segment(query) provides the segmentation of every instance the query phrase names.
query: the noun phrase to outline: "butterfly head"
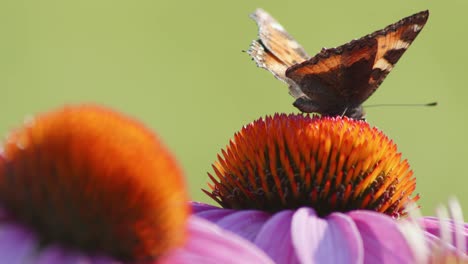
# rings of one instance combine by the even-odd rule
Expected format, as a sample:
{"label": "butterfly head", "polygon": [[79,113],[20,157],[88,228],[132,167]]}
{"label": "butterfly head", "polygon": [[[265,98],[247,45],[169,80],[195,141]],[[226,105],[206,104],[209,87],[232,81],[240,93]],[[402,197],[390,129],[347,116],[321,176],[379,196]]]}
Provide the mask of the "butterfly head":
{"label": "butterfly head", "polygon": [[362,105],[353,105],[355,106],[343,104],[337,105],[330,105],[326,107],[310,100],[308,97],[304,96],[298,98],[294,101],[293,105],[297,108],[302,112],[307,113],[319,113],[323,116],[329,116],[333,117],[338,116],[344,117],[343,116],[357,120],[365,120],[365,113],[363,109]]}

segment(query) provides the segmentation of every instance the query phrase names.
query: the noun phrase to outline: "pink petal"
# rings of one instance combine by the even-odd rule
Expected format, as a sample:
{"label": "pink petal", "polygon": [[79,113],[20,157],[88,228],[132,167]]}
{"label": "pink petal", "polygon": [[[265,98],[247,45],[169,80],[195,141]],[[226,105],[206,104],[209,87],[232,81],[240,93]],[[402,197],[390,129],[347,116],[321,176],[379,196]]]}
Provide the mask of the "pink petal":
{"label": "pink petal", "polygon": [[211,205],[203,203],[191,201],[189,204],[192,208],[192,210],[194,214],[205,211],[210,210],[216,210],[221,209],[221,208]]}
{"label": "pink petal", "polygon": [[66,254],[63,248],[56,246],[49,246],[41,251],[39,255],[38,253],[37,259],[35,264],[42,264],[61,263],[65,262]]}
{"label": "pink petal", "polygon": [[396,220],[386,215],[371,211],[358,210],[347,213],[354,221],[361,235],[364,247],[365,256],[364,257],[364,263],[415,263],[415,258],[409,245],[398,226]]}
{"label": "pink petal", "polygon": [[90,258],[80,255],[64,255],[66,256],[61,256],[61,258],[54,261],[56,262],[42,262],[51,264],[53,263],[59,264],[80,264],[85,263],[94,264],[94,262],[92,262]]}
{"label": "pink petal", "polygon": [[262,249],[278,264],[289,264],[300,263],[296,255],[296,253],[292,243],[291,234],[291,222],[294,211],[288,210],[286,211],[282,211],[274,215],[267,221],[259,232],[255,240],[255,244]]}
{"label": "pink petal", "polygon": [[298,257],[303,264],[322,263],[362,263],[363,259],[363,247],[361,238],[357,229],[351,218],[341,213],[335,213],[325,218],[319,218],[313,209],[307,208],[301,208],[294,214],[292,222],[292,240],[297,252]]}
{"label": "pink petal", "polygon": [[244,211],[238,211],[227,216],[223,218],[216,222],[219,226],[236,234],[250,241],[255,241],[255,238],[265,222],[271,217],[271,215],[261,211],[248,210]]}
{"label": "pink petal", "polygon": [[41,251],[37,256],[34,262],[30,263],[39,264],[80,264],[84,263],[95,264],[120,264],[123,262],[119,262],[109,257],[103,256],[88,256],[79,252],[62,248],[58,246],[49,246]]}
{"label": "pink petal", "polygon": [[237,263],[241,264],[246,263],[273,264],[274,262],[253,244],[230,232],[224,230],[218,227],[214,224],[205,220],[192,216],[189,220],[188,224],[189,232],[189,237],[186,245],[171,252],[157,263],[171,264],[186,263],[223,263],[232,264]]}
{"label": "pink petal", "polygon": [[198,213],[196,213],[196,217],[197,216],[204,219],[214,223],[216,223],[222,219],[234,213],[235,213],[235,211],[226,209],[218,208],[219,209],[202,211]]}
{"label": "pink petal", "polygon": [[[440,221],[442,221],[442,220],[436,217],[425,217],[420,220],[421,222],[422,228],[427,232],[426,235],[427,236],[430,234],[438,238],[440,238],[440,231],[441,225]],[[465,245],[467,245],[465,252],[468,251],[468,225],[465,223],[463,226],[463,233],[461,234],[456,234],[455,222],[451,220],[446,220],[446,222],[444,222],[445,228],[446,228],[451,232],[450,236],[452,239],[451,243],[454,247],[456,244],[455,237],[460,236],[464,237],[466,242]]]}
{"label": "pink petal", "polygon": [[34,237],[33,234],[18,226],[13,224],[1,223],[0,230],[0,262],[3,263],[15,264],[26,263],[33,257],[37,249],[37,242]]}

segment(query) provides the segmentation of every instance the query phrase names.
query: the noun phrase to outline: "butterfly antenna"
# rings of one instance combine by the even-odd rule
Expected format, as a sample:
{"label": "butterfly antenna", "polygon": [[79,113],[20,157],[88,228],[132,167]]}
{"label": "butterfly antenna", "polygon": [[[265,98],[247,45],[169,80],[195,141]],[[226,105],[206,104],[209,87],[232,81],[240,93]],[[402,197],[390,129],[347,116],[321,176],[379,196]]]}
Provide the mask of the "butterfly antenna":
{"label": "butterfly antenna", "polygon": [[348,108],[347,106],[341,115],[341,118],[343,118],[348,110]]}
{"label": "butterfly antenna", "polygon": [[417,104],[379,104],[367,105],[363,106],[366,108],[373,107],[380,107],[395,106],[399,106],[420,107],[418,106],[427,107],[431,107],[436,106],[439,104],[436,102],[429,102],[431,103]]}

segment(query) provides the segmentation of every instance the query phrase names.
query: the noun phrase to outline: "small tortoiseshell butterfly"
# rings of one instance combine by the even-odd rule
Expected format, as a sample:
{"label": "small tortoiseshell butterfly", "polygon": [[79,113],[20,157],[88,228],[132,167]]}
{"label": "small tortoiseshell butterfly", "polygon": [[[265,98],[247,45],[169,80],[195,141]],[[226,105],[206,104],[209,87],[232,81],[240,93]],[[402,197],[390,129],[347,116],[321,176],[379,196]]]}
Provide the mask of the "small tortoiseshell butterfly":
{"label": "small tortoiseshell butterfly", "polygon": [[285,82],[289,85],[289,93],[296,99],[293,105],[303,112],[309,113],[314,112],[326,116],[332,116],[341,115],[356,119],[364,119],[364,113],[361,105],[380,85],[402,55],[410,45],[424,26],[428,18],[429,12],[423,11],[410,16],[373,33],[335,48],[322,49],[319,53],[312,57],[308,56],[304,49],[286,31],[275,19],[262,9],[258,9],[251,16],[256,22],[259,28],[259,39],[253,41],[248,52],[258,66],[271,72],[276,78]]}

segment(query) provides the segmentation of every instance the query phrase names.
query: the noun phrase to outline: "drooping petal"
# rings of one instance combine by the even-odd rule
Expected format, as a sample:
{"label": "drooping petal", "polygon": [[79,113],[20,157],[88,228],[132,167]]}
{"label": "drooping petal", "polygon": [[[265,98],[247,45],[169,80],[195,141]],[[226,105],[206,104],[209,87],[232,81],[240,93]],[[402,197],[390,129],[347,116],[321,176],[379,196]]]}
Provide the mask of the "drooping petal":
{"label": "drooping petal", "polygon": [[278,264],[289,264],[300,263],[299,259],[298,259],[292,242],[291,233],[291,224],[294,211],[286,210],[275,214],[268,220],[259,232],[255,240],[255,244],[262,249]]}
{"label": "drooping petal", "polygon": [[410,247],[405,237],[401,232],[395,219],[392,218],[385,215],[370,211],[358,210],[349,212],[348,215],[352,218],[356,225],[362,238],[365,253],[364,260],[365,263],[414,263],[415,259]]}
{"label": "drooping petal", "polygon": [[252,210],[248,210],[244,211],[239,211],[223,218],[216,223],[221,227],[237,234],[250,241],[254,241],[257,236],[259,231],[265,223],[271,216],[271,215],[265,212]]}
{"label": "drooping petal", "polygon": [[271,216],[269,213],[253,210],[240,211],[238,210],[223,209],[202,203],[191,202],[192,210],[197,216],[212,222],[225,229],[237,234],[246,239],[253,242],[262,226]]}
{"label": "drooping petal", "polygon": [[190,203],[189,203],[192,208],[192,212],[195,213],[200,213],[206,211],[212,210],[216,210],[220,208],[218,207],[204,203],[191,201]]}
{"label": "drooping petal", "polygon": [[35,256],[33,264],[80,264],[84,263],[91,264],[121,264],[123,263],[109,257],[103,256],[89,256],[85,255],[85,252],[81,252],[73,251],[59,246],[53,245],[55,246],[49,246],[43,250]]}
{"label": "drooping petal", "polygon": [[[36,260],[36,264],[56,264],[61,263],[76,262],[77,258],[77,256],[73,256],[65,249],[61,247],[57,246],[48,246],[48,247],[41,251],[41,253],[37,256]],[[72,260],[75,259],[75,261]]]}
{"label": "drooping petal", "polygon": [[232,214],[236,211],[234,210],[221,210],[217,209],[219,210],[208,210],[197,213],[197,217],[198,216],[211,222],[216,223],[223,218]]}
{"label": "drooping petal", "polygon": [[32,233],[20,227],[13,224],[2,223],[0,229],[0,262],[5,263],[16,264],[25,263],[28,257],[32,255],[36,249],[37,241]]}
{"label": "drooping petal", "polygon": [[245,235],[258,233],[253,242],[267,253],[276,263],[415,263],[416,258],[407,238],[403,234],[397,220],[378,212],[358,210],[345,213],[333,213],[325,217],[318,216],[312,208],[302,208],[298,210],[287,210],[272,214],[268,214],[264,212],[251,210],[241,211],[237,210],[217,209],[208,206],[209,210],[198,210],[200,215],[222,211],[228,213],[215,220],[216,224],[239,235],[252,239],[252,236]]}
{"label": "drooping petal", "polygon": [[38,258],[34,260],[34,264],[61,264],[59,263],[74,264],[86,263],[95,264],[102,263],[109,264],[120,263],[107,259],[106,262],[99,261],[93,257],[84,255],[84,253],[73,252],[66,250],[60,250],[55,249],[54,252],[46,252],[46,254],[41,253],[41,254]]}
{"label": "drooping petal", "polygon": [[340,213],[334,213],[325,218],[319,218],[313,209],[307,208],[300,208],[294,215],[292,221],[292,240],[299,258],[302,264],[323,263],[362,263],[364,255],[362,241],[357,228],[351,219],[345,215]]}
{"label": "drooping petal", "polygon": [[157,264],[207,263],[209,264],[226,263],[228,264],[233,263],[247,263],[270,264],[274,263],[265,253],[251,243],[228,231],[224,230],[209,222],[200,218],[192,216],[188,221],[189,237],[185,246],[171,252]]}

